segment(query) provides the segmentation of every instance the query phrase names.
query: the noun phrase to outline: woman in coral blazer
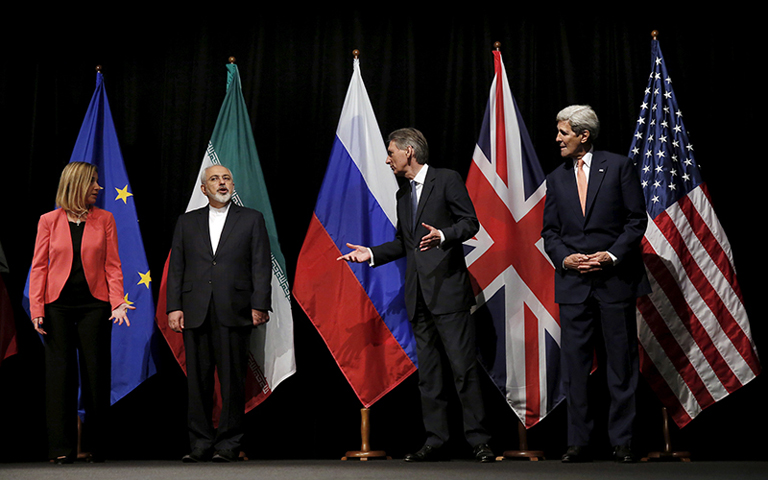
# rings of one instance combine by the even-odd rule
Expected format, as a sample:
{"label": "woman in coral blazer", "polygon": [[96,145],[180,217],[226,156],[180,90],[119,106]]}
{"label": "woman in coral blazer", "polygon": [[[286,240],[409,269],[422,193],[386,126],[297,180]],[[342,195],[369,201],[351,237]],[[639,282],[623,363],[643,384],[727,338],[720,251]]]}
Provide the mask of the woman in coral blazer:
{"label": "woman in coral blazer", "polygon": [[30,277],[30,311],[35,330],[44,336],[46,364],[46,407],[50,458],[59,463],[71,463],[77,455],[77,416],[78,363],[86,414],[85,428],[92,438],[93,461],[103,461],[104,433],[104,419],[110,403],[110,354],[112,321],[130,326],[126,312],[129,307],[123,297],[123,281],[118,249],[116,226],[112,214],[93,206],[99,193],[98,174],[94,165],[82,162],[71,162],[63,169],[56,198],[57,209],[40,217]]}

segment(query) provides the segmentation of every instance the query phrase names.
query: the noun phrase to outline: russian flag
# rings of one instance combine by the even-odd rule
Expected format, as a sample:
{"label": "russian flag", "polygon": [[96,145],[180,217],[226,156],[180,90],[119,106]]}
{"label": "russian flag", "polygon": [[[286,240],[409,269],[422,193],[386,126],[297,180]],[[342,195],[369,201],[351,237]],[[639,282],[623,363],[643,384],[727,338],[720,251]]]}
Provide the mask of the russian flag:
{"label": "russian flag", "polygon": [[405,307],[403,291],[405,258],[373,269],[367,265],[336,261],[347,250],[346,243],[376,245],[394,239],[397,221],[395,195],[398,187],[395,177],[385,163],[386,149],[361,76],[359,60],[355,58],[352,78],[347,93],[325,175],[310,224],[298,259],[293,295],[321,335],[337,363],[363,405],[368,408],[417,369],[415,343]]}

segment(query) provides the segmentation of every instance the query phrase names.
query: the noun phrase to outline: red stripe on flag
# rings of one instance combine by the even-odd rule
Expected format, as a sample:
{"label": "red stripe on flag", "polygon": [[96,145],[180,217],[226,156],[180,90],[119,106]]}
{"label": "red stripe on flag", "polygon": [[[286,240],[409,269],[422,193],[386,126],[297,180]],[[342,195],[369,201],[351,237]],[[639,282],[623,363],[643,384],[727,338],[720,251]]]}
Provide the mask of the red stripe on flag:
{"label": "red stripe on flag", "polygon": [[4,282],[0,275],[0,365],[4,359],[18,353],[15,322],[10,297],[7,292]]}
{"label": "red stripe on flag", "polygon": [[509,209],[492,187],[474,161],[470,166],[467,182],[468,192],[475,208],[478,220],[493,240],[493,245],[470,265],[471,280],[476,296],[483,290],[511,265],[554,319],[559,319],[559,310],[554,300],[554,279],[555,271],[548,259],[536,246],[541,237],[540,233],[545,199],[544,197],[519,222],[515,222]]}
{"label": "red stripe on flag", "polygon": [[756,361],[756,357],[751,347],[751,343],[742,329],[709,281],[701,266],[697,264],[690,251],[686,245],[682,236],[667,213],[663,212],[654,220],[660,230],[677,254],[690,281],[713,314],[720,326],[734,346],[750,367],[755,374],[759,373],[760,368]]}
{"label": "red stripe on flag", "polygon": [[539,332],[539,322],[537,317],[530,309],[528,305],[524,305],[525,341],[525,373],[526,377],[525,381],[526,395],[526,427],[529,428],[535,425],[538,421],[541,414],[540,407],[541,400],[540,369],[539,361],[540,357]]}
{"label": "red stripe on flag", "polygon": [[637,303],[637,307],[644,319],[650,331],[675,369],[687,386],[698,403],[702,405],[708,405],[715,402],[705,383],[688,359],[683,348],[679,345],[658,311],[647,297],[641,297]]}
{"label": "red stripe on flag", "polygon": [[690,416],[681,403],[678,397],[671,389],[660,373],[643,347],[638,345],[640,368],[641,371],[653,390],[657,395],[664,406],[666,406],[676,425],[681,428],[688,424],[694,418]]}
{"label": "red stripe on flag", "polygon": [[170,251],[164,266],[157,302],[156,313],[155,317],[158,327],[166,340],[174,356],[186,376],[186,360],[182,334],[173,331],[169,328],[166,311],[167,299],[167,279],[170,257]]}
{"label": "red stripe on flag", "polygon": [[[689,197],[685,197],[678,202],[684,215],[685,215],[695,234],[707,252],[713,266],[719,270],[732,289],[736,298],[732,300],[742,303],[741,294],[735,271],[727,255],[713,233],[710,227],[704,220],[694,206]],[[714,312],[721,326],[733,343],[752,371],[756,376],[760,371],[760,366],[757,360],[757,356],[748,337],[725,304],[718,295],[718,306],[722,311]]]}
{"label": "red stripe on flag", "polygon": [[396,340],[382,319],[348,264],[337,260],[341,253],[317,217],[313,215],[297,264],[297,271],[301,271],[302,275],[296,275],[293,291],[294,297],[317,329],[349,383],[364,406],[369,407],[415,371],[416,367]]}
{"label": "red stripe on flag", "polygon": [[507,149],[506,140],[503,82],[501,58],[499,52],[494,52],[494,63],[496,79],[495,106],[495,126],[496,134],[495,138],[496,152],[495,156],[496,164],[496,172],[505,185],[508,185]]}
{"label": "red stripe on flag", "polygon": [[712,260],[712,264],[716,266],[731,286],[740,302],[742,302],[742,298],[740,288],[737,281],[735,272],[729,258],[709,226],[694,206],[689,196],[679,199],[678,204],[681,211],[685,216],[691,226],[694,233]]}
{"label": "red stripe on flag", "polygon": [[[644,261],[648,270],[656,281],[667,300],[674,310],[682,325],[688,332],[719,380],[730,393],[742,385],[735,377],[709,335],[704,328],[700,320],[691,309],[678,283],[663,261],[652,248],[644,238],[642,244]],[[676,366],[681,375],[689,382],[689,377],[677,364],[683,361],[688,364],[686,352],[689,346],[680,347],[672,335],[663,319],[647,297],[643,297],[638,302],[638,306],[655,336],[664,349],[665,353]],[[647,300],[648,309],[652,308],[652,315],[646,314],[643,307]]]}

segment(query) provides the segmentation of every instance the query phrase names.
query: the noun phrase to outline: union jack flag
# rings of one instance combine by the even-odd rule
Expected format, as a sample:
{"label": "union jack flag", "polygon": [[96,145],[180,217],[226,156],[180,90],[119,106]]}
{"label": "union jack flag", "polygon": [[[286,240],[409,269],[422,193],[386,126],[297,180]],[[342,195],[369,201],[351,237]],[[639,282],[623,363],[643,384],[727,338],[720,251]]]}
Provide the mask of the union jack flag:
{"label": "union jack flag", "polygon": [[714,211],[708,190],[702,179],[672,86],[658,41],[652,40],[652,70],[644,97],[629,155],[636,162],[645,194],[649,223],[642,245],[644,262],[654,291],[637,301],[637,314],[641,370],[679,427],[683,427],[705,408],[720,400],[754,378],[761,370],[737,278],[730,245]]}
{"label": "union jack flag", "polygon": [[470,272],[477,301],[473,314],[478,330],[480,361],[521,422],[528,428],[538,423],[563,399],[559,379],[560,337],[559,312],[554,300],[554,268],[544,250],[540,234],[546,193],[545,177],[510,89],[500,52],[493,51],[495,74],[490,90],[490,95],[466,184],[481,225],[476,237],[465,243],[467,264]]}

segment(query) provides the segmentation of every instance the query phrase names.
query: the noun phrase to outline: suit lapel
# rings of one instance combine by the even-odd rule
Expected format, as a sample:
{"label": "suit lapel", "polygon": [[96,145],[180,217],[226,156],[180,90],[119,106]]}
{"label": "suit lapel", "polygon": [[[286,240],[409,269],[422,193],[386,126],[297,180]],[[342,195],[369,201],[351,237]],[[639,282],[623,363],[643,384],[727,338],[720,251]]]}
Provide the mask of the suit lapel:
{"label": "suit lapel", "polygon": [[605,177],[605,172],[607,167],[605,157],[599,152],[594,152],[592,160],[592,164],[590,168],[585,213],[585,218],[588,217],[595,203],[595,199]]}
{"label": "suit lapel", "polygon": [[435,169],[429,166],[419,199],[418,208],[416,213],[416,217],[415,222],[417,226],[419,223],[419,219],[423,212],[426,204],[428,200],[434,189],[435,183]]}
{"label": "suit lapel", "polygon": [[197,221],[202,237],[202,241],[205,246],[207,246],[207,251],[212,258],[213,256],[213,250],[210,239],[209,218],[209,207],[205,205],[205,207],[198,209]]}
{"label": "suit lapel", "polygon": [[581,210],[577,184],[576,181],[574,167],[571,159],[568,159],[563,165],[562,170],[563,182],[565,193],[564,193],[566,204],[570,206],[573,210],[574,218],[583,218],[584,216]]}
{"label": "suit lapel", "polygon": [[[69,222],[66,212],[63,208],[58,208],[56,217],[54,219],[52,229],[51,241],[65,243],[67,247],[63,251],[64,253],[63,264],[71,268],[73,250],[74,250],[70,231]],[[53,234],[53,233],[61,232],[57,235]],[[84,229],[84,235],[87,230],[89,229]]]}
{"label": "suit lapel", "polygon": [[240,208],[237,204],[231,203],[229,209],[221,235],[217,249],[217,253],[220,252],[222,247],[225,243],[230,234],[233,230],[239,218]]}

